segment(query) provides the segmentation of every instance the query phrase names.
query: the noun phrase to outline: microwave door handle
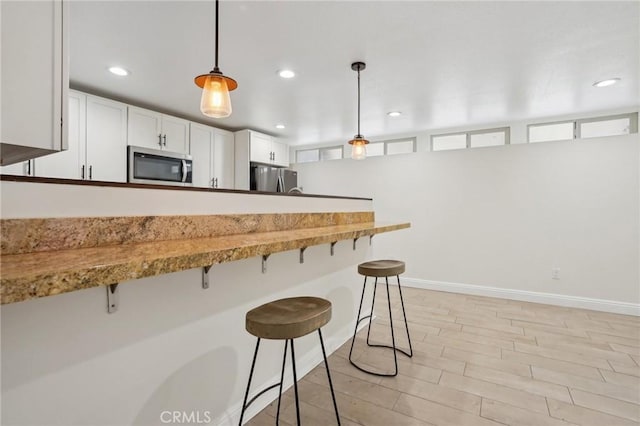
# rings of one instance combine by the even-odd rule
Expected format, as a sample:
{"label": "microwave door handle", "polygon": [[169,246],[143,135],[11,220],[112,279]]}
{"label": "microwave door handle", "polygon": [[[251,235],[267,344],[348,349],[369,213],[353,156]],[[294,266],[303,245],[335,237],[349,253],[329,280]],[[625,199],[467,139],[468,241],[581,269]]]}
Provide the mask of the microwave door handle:
{"label": "microwave door handle", "polygon": [[185,183],[187,179],[187,164],[185,159],[181,160],[182,166],[182,178],[181,182]]}

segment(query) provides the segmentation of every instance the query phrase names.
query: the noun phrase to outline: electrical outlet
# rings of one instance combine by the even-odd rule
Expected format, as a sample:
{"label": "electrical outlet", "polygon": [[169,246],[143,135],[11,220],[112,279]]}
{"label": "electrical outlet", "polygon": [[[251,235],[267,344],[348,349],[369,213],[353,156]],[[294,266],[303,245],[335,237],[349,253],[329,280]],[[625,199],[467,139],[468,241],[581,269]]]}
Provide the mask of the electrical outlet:
{"label": "electrical outlet", "polygon": [[561,279],[560,278],[560,268],[554,267],[556,268],[552,268],[552,273],[551,275],[552,279],[557,280]]}

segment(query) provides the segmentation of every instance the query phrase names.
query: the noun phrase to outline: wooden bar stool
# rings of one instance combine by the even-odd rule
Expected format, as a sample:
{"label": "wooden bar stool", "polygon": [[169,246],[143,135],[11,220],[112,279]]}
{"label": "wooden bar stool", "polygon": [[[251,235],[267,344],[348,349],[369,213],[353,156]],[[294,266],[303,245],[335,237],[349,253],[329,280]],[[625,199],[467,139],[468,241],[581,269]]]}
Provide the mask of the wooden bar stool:
{"label": "wooden bar stool", "polygon": [[[279,385],[279,394],[276,420],[276,424],[279,424],[280,405],[288,345],[290,344],[297,420],[297,424],[300,425],[300,416],[298,396],[297,377],[295,362],[294,339],[308,334],[317,330],[319,337],[338,425],[341,425],[321,331],[321,327],[328,323],[331,318],[331,302],[322,298],[312,297],[294,297],[269,302],[251,310],[246,315],[246,330],[257,338],[256,345],[239,423],[241,426],[245,411],[259,396]],[[284,351],[280,382],[270,386],[256,394],[248,403],[247,401],[261,338],[277,340],[285,340]]]}
{"label": "wooden bar stool", "polygon": [[[399,275],[405,271],[405,262],[394,260],[376,260],[358,264],[358,273],[365,276],[364,281],[361,299],[356,322],[349,355],[349,360],[352,365],[363,372],[378,376],[389,377],[397,376],[398,371],[397,356],[396,352],[400,352],[409,357],[413,355],[412,348],[400,282]],[[393,373],[382,373],[363,368],[355,363],[352,359],[352,354],[357,331],[359,323],[368,318],[369,321],[366,344],[371,347],[379,347],[393,349],[395,369]],[[374,344],[370,343],[369,338],[371,327],[371,323],[374,311],[377,283],[379,277],[385,278],[392,341],[392,345]],[[389,283],[388,276],[397,276],[397,281],[400,298],[409,347],[409,352],[397,347],[396,344],[393,323],[389,290]],[[368,277],[375,277],[371,313],[361,318],[360,316]]]}

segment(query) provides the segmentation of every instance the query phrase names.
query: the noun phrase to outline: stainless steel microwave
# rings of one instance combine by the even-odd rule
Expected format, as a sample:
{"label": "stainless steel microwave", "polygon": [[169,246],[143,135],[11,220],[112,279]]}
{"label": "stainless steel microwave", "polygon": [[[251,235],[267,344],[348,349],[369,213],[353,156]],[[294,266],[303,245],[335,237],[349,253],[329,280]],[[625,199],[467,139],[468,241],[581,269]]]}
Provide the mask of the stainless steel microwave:
{"label": "stainless steel microwave", "polygon": [[189,154],[176,153],[146,148],[134,146],[128,146],[128,182],[133,183],[139,183],[182,186],[192,186],[192,158]]}

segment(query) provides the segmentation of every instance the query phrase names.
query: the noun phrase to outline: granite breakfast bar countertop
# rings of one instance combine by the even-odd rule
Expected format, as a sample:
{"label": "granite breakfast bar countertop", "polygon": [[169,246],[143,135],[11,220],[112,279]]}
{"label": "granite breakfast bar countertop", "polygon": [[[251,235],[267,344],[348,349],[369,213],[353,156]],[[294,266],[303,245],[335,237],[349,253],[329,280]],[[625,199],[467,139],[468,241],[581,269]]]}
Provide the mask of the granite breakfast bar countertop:
{"label": "granite breakfast bar countertop", "polygon": [[[3,254],[1,258],[0,296],[2,305],[94,287],[116,284],[124,281],[196,268],[258,256],[323,244],[327,244],[342,240],[350,240],[411,227],[409,223],[399,223],[387,224],[374,222],[372,213],[367,221],[310,226],[294,229],[285,229],[200,237],[177,238],[87,247],[74,245],[70,248],[24,252],[17,250],[12,254]],[[3,226],[3,239],[6,234]]]}

